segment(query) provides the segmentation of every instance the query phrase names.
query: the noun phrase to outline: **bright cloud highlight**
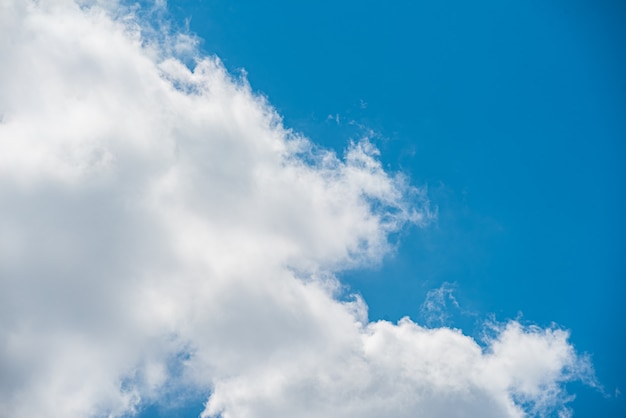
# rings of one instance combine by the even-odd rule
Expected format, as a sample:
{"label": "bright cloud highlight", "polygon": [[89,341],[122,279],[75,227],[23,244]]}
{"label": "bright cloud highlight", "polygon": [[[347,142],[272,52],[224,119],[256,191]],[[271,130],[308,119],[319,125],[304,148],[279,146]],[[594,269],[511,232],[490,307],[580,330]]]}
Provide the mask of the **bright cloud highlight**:
{"label": "bright cloud highlight", "polygon": [[[385,172],[377,158],[378,150],[365,139],[351,144],[341,158],[284,127],[279,116],[263,97],[254,94],[245,80],[231,77],[216,57],[201,57],[190,36],[158,32],[135,14],[134,10],[115,1],[1,0],[0,5],[0,267],[0,417],[118,417],[131,415],[173,393],[188,391],[208,396],[204,417],[465,417],[518,417],[567,411],[563,382],[592,376],[588,362],[576,354],[565,330],[525,327],[516,322],[496,326],[485,347],[455,329],[422,327],[407,318],[396,324],[368,320],[366,303],[357,295],[346,295],[335,275],[340,270],[377,263],[393,248],[388,236],[408,224],[424,225],[432,218],[424,191],[409,185],[404,177]],[[182,62],[181,54],[196,56],[193,70]]]}

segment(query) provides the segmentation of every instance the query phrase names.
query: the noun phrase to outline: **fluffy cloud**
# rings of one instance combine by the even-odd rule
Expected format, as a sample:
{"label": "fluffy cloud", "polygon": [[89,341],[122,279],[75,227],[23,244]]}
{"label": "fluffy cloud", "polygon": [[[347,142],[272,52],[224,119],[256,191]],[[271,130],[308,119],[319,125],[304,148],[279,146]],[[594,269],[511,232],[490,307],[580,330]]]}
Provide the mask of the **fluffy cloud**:
{"label": "fluffy cloud", "polygon": [[[136,11],[115,1],[0,0],[0,235],[0,417],[124,417],[182,390],[207,394],[206,417],[372,417],[376,416],[483,417],[518,417],[561,410],[567,399],[562,382],[589,375],[588,364],[575,353],[564,330],[523,327],[516,322],[496,326],[485,346],[451,328],[426,329],[406,318],[397,323],[367,321],[367,304],[357,295],[345,295],[334,274],[341,270],[378,262],[393,248],[387,237],[407,223],[424,224],[431,217],[423,191],[408,185],[404,177],[383,171],[375,149],[366,139],[351,144],[341,158],[287,129],[265,99],[253,93],[245,80],[231,77],[217,58],[198,56],[191,36],[166,33],[136,15]],[[193,70],[184,64],[180,54],[195,54]]]}

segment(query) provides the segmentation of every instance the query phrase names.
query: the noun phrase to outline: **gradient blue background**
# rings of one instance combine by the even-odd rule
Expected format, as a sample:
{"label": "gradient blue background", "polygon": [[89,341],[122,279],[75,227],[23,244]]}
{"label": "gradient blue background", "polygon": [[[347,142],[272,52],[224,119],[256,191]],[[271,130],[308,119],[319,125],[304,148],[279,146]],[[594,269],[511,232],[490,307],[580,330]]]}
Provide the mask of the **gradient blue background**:
{"label": "gradient blue background", "polygon": [[[188,28],[202,39],[202,51],[219,56],[234,74],[244,68],[254,90],[267,96],[289,127],[302,132],[316,142],[341,151],[351,138],[358,138],[371,128],[387,168],[407,172],[415,185],[428,185],[430,200],[439,210],[438,222],[425,229],[413,228],[400,235],[398,253],[374,269],[343,273],[342,279],[366,298],[372,319],[396,320],[406,315],[418,320],[426,292],[446,282],[454,283],[460,310],[451,305],[449,324],[477,337],[481,322],[492,314],[500,321],[515,318],[545,326],[555,323],[572,331],[571,340],[579,351],[589,353],[605,393],[574,383],[568,388],[578,396],[571,404],[577,417],[626,417],[625,396],[615,396],[615,390],[626,391],[625,277],[626,203],[626,1],[533,0],[440,1],[303,1],[169,0],[169,13],[176,25]],[[202,409],[202,398],[180,409],[151,407],[141,417],[195,417]]]}

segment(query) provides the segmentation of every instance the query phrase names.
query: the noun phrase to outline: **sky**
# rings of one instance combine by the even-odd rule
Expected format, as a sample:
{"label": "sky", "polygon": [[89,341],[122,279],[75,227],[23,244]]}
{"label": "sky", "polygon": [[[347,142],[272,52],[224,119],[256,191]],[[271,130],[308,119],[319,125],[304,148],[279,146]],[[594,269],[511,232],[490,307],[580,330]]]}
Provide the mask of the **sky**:
{"label": "sky", "polygon": [[395,2],[391,5],[367,1],[317,2],[199,0],[122,2],[115,0],[0,0],[0,417],[356,417],[625,417],[624,294],[626,111],[626,4],[618,1]]}

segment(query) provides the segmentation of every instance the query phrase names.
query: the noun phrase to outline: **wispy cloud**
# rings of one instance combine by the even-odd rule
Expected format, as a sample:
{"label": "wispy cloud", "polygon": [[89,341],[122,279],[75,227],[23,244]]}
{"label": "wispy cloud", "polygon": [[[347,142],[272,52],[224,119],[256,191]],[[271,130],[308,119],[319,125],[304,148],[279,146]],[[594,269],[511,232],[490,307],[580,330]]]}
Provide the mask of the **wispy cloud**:
{"label": "wispy cloud", "polygon": [[1,0],[0,13],[0,232],[0,417],[70,417],[123,416],[184,390],[207,393],[205,416],[242,417],[318,417],[431,416],[521,417],[525,409],[538,413],[560,408],[567,400],[561,383],[590,373],[562,330],[525,328],[514,321],[500,327],[486,351],[469,337],[448,328],[426,329],[406,318],[398,323],[368,322],[366,303],[357,296],[344,303],[335,273],[340,270],[380,261],[391,247],[387,237],[408,223],[423,224],[431,217],[423,191],[410,186],[404,177],[383,171],[375,149],[367,140],[351,144],[341,158],[284,127],[279,116],[263,97],[254,94],[245,79],[230,76],[217,58],[200,56],[192,38],[147,25],[136,11],[114,1]]}
{"label": "wispy cloud", "polygon": [[420,311],[424,319],[429,326],[442,326],[449,325],[450,313],[450,306],[459,309],[460,307],[454,295],[455,288],[455,284],[444,282],[439,288],[433,289],[427,292],[425,300],[422,304]]}

